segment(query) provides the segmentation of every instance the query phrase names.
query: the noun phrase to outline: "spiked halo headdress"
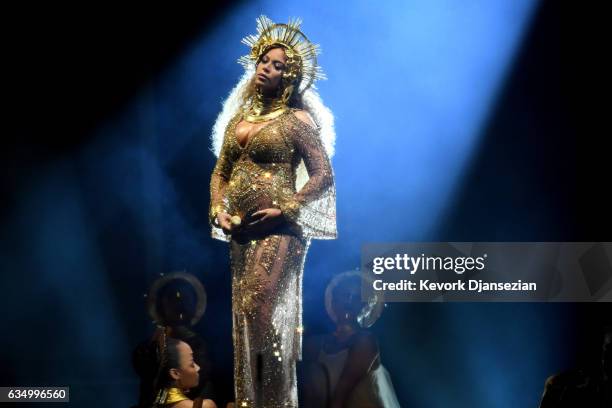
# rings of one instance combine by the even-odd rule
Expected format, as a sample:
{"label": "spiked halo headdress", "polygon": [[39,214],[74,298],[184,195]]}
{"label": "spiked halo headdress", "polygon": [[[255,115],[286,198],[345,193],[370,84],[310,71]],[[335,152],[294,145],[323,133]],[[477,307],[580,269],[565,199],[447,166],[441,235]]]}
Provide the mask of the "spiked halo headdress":
{"label": "spiked halo headdress", "polygon": [[[284,39],[288,44],[296,48],[298,43],[301,42],[300,49],[307,48],[311,50],[304,53],[302,60],[302,79],[298,91],[302,93],[302,99],[304,108],[313,118],[319,130],[322,142],[329,157],[333,157],[336,137],[333,114],[329,108],[324,105],[313,83],[317,79],[324,79],[325,77],[317,63],[316,57],[320,51],[319,46],[312,44],[298,28],[302,21],[298,19],[285,25],[275,25],[267,16],[257,17],[258,33],[266,35],[251,35],[244,38],[242,42],[252,47],[251,52],[238,60],[246,70],[222,104],[222,109],[215,121],[211,137],[211,149],[217,158],[219,156],[226,128],[231,119],[243,108],[244,101],[242,97],[255,71],[257,60],[253,47],[261,38],[263,43],[270,45],[275,44],[270,40],[275,38],[278,44],[283,43],[281,33],[294,33],[296,37]],[[307,181],[308,175],[301,164],[295,187],[300,188]]]}
{"label": "spiked halo headdress", "polygon": [[302,93],[311,86],[317,80],[326,78],[317,62],[317,56],[320,52],[320,46],[310,42],[300,29],[302,22],[299,18],[290,19],[287,24],[273,22],[267,17],[263,15],[257,18],[257,34],[249,35],[242,39],[243,43],[251,48],[250,53],[242,57],[237,61],[247,70],[252,69],[266,52],[274,46],[282,46],[287,57],[286,70],[283,74],[283,86],[293,85],[297,87],[297,92]]}

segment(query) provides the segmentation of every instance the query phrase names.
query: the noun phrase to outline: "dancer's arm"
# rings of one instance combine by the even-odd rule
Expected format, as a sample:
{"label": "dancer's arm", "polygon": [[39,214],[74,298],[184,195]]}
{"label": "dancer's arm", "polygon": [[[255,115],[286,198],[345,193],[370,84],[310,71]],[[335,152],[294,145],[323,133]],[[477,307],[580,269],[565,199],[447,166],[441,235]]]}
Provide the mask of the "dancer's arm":
{"label": "dancer's arm", "polygon": [[344,408],[351,391],[355,388],[360,380],[365,376],[372,365],[377,363],[378,350],[378,346],[375,337],[371,333],[363,332],[356,335],[358,336],[351,347],[341,374],[332,396],[331,408]]}
{"label": "dancer's arm", "polygon": [[202,400],[201,398],[197,398],[194,400],[184,400],[176,403],[170,406],[172,408],[217,408],[217,406],[213,400],[208,399]]}

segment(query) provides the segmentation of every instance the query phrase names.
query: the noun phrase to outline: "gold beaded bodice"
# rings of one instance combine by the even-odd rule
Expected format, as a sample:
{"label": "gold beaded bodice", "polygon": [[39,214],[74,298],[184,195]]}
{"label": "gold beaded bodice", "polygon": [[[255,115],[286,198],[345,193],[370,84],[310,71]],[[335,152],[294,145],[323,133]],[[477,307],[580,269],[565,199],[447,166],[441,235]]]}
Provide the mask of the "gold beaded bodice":
{"label": "gold beaded bodice", "polygon": [[[228,123],[221,152],[211,180],[211,204],[210,215],[213,225],[218,211],[224,211],[232,215],[237,215],[243,220],[255,211],[267,208],[280,208],[285,217],[305,234],[312,237],[331,238],[335,237],[335,193],[333,187],[333,175],[331,166],[318,136],[318,130],[294,116],[295,109],[290,109],[277,118],[265,124],[241,146],[236,136],[236,126],[242,119],[242,114],[237,115]],[[309,181],[296,193],[296,171],[302,160],[308,171]],[[228,240],[217,228],[213,233],[214,238]]]}

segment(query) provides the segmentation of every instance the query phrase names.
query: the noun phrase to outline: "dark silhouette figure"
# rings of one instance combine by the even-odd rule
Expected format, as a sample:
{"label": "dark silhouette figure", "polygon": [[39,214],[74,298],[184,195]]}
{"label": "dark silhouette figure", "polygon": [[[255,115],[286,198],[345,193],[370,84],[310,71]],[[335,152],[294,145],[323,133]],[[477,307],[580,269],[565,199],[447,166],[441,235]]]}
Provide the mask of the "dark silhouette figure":
{"label": "dark silhouette figure", "polygon": [[543,395],[539,408],[612,408],[612,325],[604,330],[601,358],[600,363],[588,368],[583,368],[570,371],[551,376],[546,381]]}

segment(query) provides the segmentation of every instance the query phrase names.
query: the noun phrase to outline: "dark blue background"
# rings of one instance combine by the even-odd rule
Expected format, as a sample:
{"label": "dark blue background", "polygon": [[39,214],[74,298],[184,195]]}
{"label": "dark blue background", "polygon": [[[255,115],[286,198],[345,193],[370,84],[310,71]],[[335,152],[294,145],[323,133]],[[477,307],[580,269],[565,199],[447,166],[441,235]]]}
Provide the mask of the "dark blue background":
{"label": "dark blue background", "polygon": [[[12,13],[11,43],[5,50],[8,65],[5,120],[0,181],[2,195],[0,240],[2,333],[0,337],[0,385],[70,385],[72,406],[126,406],[136,401],[137,379],[130,366],[131,348],[151,334],[152,326],[145,312],[143,294],[158,274],[183,269],[200,277],[209,294],[207,313],[197,327],[213,352],[219,402],[232,398],[230,287],[226,244],[210,240],[207,221],[208,182],[215,159],[208,151],[208,136],[218,108],[207,106],[196,120],[168,100],[163,116],[147,100],[151,83],[158,94],[172,93],[158,76],[216,22],[241,4],[227,1],[223,6],[112,9],[105,5],[84,9],[21,9]],[[447,211],[426,236],[409,232],[391,235],[398,240],[471,241],[609,241],[609,199],[603,195],[608,171],[601,146],[603,106],[596,103],[604,79],[597,9],[546,1],[536,11],[481,135],[481,140]],[[391,373],[402,407],[513,407],[537,405],[546,376],[596,358],[600,326],[610,322],[610,306],[602,304],[391,304],[373,330],[379,335],[383,361]],[[363,220],[339,214],[340,241],[314,243],[307,260],[304,297],[306,334],[318,333],[331,328],[323,307],[323,290],[331,275],[359,265],[359,247],[342,241],[343,228],[349,229],[356,244],[385,235],[385,201],[365,205],[368,229],[356,228]],[[210,95],[224,95],[235,82],[235,73],[218,72],[220,81],[210,81]],[[339,201],[358,192],[359,180],[349,183],[350,167],[335,168],[345,182],[339,186]],[[410,221],[410,212],[392,215],[392,219]],[[239,31],[245,34],[254,30],[252,25]],[[368,163],[359,162],[350,165],[368,168]]]}

